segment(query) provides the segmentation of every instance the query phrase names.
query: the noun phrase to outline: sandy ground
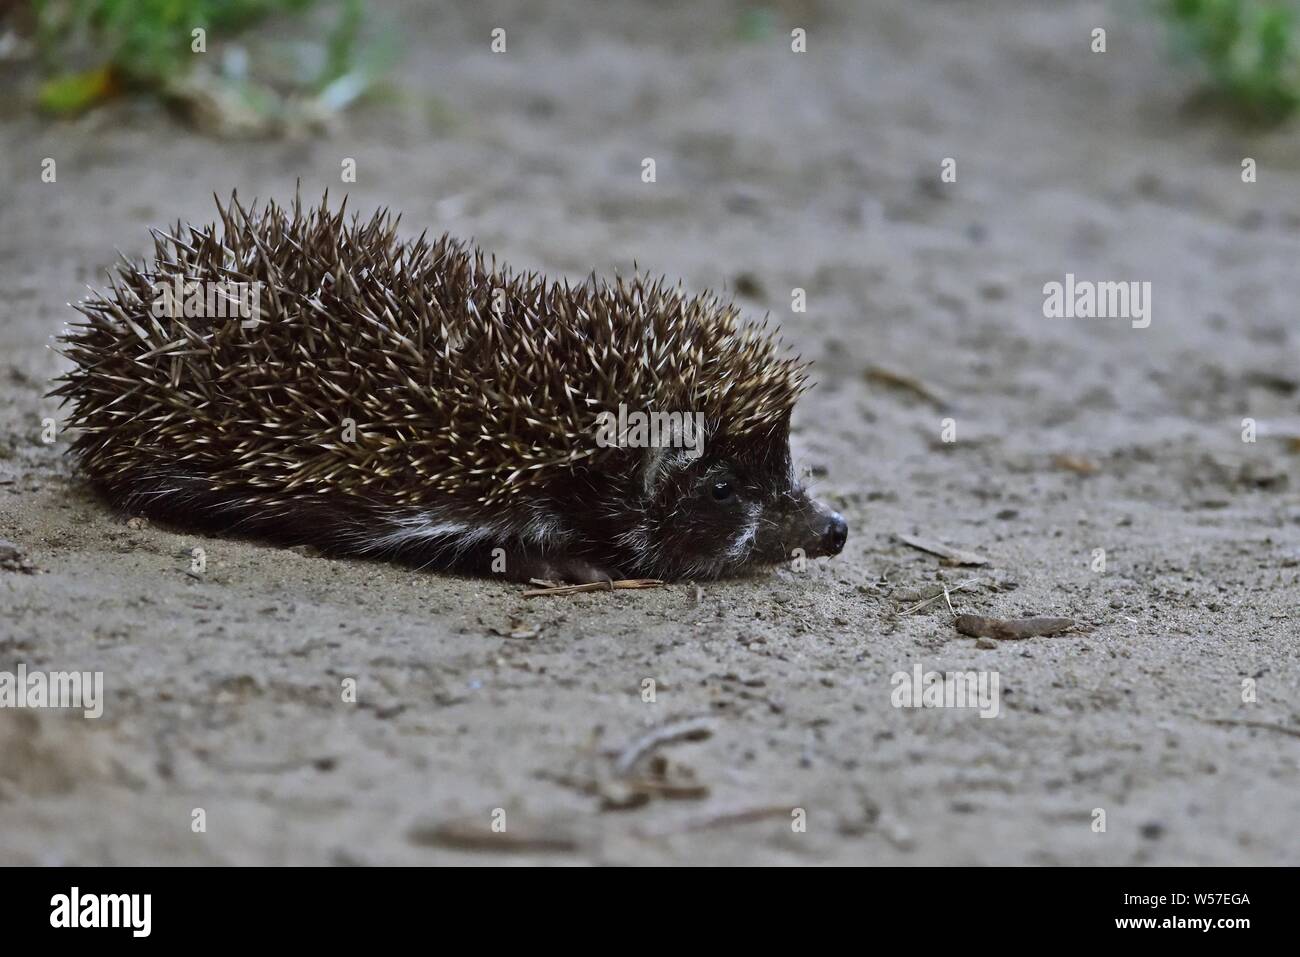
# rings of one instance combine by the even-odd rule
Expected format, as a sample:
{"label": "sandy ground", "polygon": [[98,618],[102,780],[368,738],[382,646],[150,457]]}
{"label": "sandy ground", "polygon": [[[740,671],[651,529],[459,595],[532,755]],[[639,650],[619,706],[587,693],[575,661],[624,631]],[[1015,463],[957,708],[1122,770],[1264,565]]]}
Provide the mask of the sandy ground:
{"label": "sandy ground", "polygon": [[[769,39],[741,42],[736,4],[579,6],[544,17],[507,3],[441,13],[418,3],[375,5],[408,43],[399,100],[359,111],[326,137],[239,144],[191,134],[148,107],[125,106],[54,126],[6,105],[0,190],[0,537],[18,544],[38,573],[0,569],[0,668],[102,670],[107,702],[98,722],[61,712],[0,710],[0,863],[471,863],[1298,864],[1300,459],[1286,439],[1300,421],[1295,279],[1300,253],[1300,136],[1251,132],[1187,105],[1188,78],[1171,71],[1155,25],[1112,4],[907,2],[783,7]],[[101,283],[116,249],[143,256],[150,224],[212,217],[211,192],[282,197],[338,190],[342,157],[359,163],[351,202],[404,210],[404,225],[472,236],[516,266],[571,276],[641,267],[738,293],[747,313],[772,311],[821,382],[796,410],[796,452],[852,526],[843,555],[749,580],[528,600],[518,588],[154,527],[133,528],[81,485],[57,443],[39,441],[59,358],[46,348],[86,283]],[[1081,278],[1153,283],[1152,324],[1043,318],[1043,283]],[[1001,713],[892,707],[892,674],[922,668],[997,672]],[[911,591],[974,579],[951,597],[958,613],[1069,616],[1075,632],[984,647],[957,633],[944,600],[905,614]],[[712,736],[659,748],[675,798],[615,778],[607,755],[663,722],[708,715]],[[988,556],[987,567],[951,568],[893,538],[921,534]],[[863,375],[873,365],[916,379],[936,394],[933,401]],[[1109,53],[1088,52],[1089,30],[1108,27]],[[507,28],[508,54],[488,52],[491,27]],[[206,575],[186,575],[194,545],[207,551]],[[809,53],[789,52],[791,27],[807,28]],[[1094,475],[1060,467],[1059,454],[1093,463]],[[1258,183],[1241,183],[1242,157],[1258,160]],[[58,159],[57,184],[39,182],[45,156]],[[942,158],[957,159],[957,183],[939,182]],[[642,158],[656,158],[657,183],[641,183]],[[791,314],[793,288],[807,290],[808,312]],[[1258,420],[1259,441],[1242,442],[1242,418]],[[358,703],[341,701],[343,679],[357,680]],[[505,810],[505,835],[489,830],[495,808]]]}

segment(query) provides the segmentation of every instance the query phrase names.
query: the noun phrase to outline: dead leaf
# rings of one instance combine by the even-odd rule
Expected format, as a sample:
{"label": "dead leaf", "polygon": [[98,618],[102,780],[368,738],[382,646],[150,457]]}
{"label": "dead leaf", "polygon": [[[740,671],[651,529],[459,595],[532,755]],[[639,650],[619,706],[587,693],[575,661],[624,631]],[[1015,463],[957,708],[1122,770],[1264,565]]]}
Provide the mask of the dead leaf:
{"label": "dead leaf", "polygon": [[1066,453],[1053,455],[1052,464],[1057,468],[1074,472],[1081,475],[1092,475],[1100,472],[1100,467],[1089,459]]}
{"label": "dead leaf", "polygon": [[505,828],[499,831],[493,831],[490,821],[479,815],[442,821],[418,822],[406,834],[412,845],[435,846],[464,850],[498,851],[511,853],[534,852],[571,852],[579,849],[580,842],[564,822],[556,822],[536,819],[513,813],[504,818]]}
{"label": "dead leaf", "polygon": [[937,540],[900,534],[895,536],[898,541],[916,549],[938,556],[948,564],[954,565],[973,566],[979,566],[988,564],[989,559],[977,553],[952,548]]}
{"label": "dead leaf", "polygon": [[946,408],[949,403],[932,389],[914,377],[873,364],[865,370],[864,377],[868,382],[910,394],[927,402],[940,409]]}
{"label": "dead leaf", "polygon": [[1022,619],[1000,619],[964,614],[955,617],[954,624],[959,633],[972,637],[1002,640],[1017,640],[1060,633],[1073,627],[1075,623],[1072,619],[1043,617]]}

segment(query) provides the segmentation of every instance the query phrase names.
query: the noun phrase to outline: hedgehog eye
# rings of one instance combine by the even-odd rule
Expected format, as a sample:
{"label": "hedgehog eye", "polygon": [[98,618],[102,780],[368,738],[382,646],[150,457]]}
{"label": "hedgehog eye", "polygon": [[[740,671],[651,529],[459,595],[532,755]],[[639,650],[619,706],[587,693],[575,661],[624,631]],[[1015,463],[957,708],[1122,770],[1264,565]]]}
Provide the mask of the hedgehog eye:
{"label": "hedgehog eye", "polygon": [[726,502],[730,500],[734,497],[733,487],[729,481],[717,481],[712,484],[711,489],[711,497],[718,502]]}

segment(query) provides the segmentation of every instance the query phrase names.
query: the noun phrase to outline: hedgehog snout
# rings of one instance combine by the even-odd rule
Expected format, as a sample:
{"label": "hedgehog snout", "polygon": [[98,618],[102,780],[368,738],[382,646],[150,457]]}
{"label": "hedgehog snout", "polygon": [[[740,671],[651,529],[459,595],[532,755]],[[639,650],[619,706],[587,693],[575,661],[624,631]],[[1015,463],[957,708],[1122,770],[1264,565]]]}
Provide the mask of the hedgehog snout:
{"label": "hedgehog snout", "polygon": [[838,554],[842,550],[847,538],[848,528],[847,523],[839,513],[836,512],[832,514],[825,538],[826,546],[830,555]]}
{"label": "hedgehog snout", "polygon": [[823,503],[811,498],[797,486],[778,503],[769,506],[760,527],[752,559],[761,562],[778,563],[801,557],[807,558],[832,556],[841,552],[847,539],[848,527],[844,517]]}
{"label": "hedgehog snout", "polygon": [[802,512],[802,518],[805,524],[804,540],[808,543],[804,546],[806,556],[811,557],[835,556],[841,552],[847,539],[848,529],[847,523],[842,515],[820,502],[809,499],[808,505]]}
{"label": "hedgehog snout", "polygon": [[848,527],[844,517],[823,503],[810,497],[801,488],[788,503],[784,511],[783,520],[779,522],[783,550],[786,557],[801,554],[808,558],[833,556],[841,552],[847,539]]}

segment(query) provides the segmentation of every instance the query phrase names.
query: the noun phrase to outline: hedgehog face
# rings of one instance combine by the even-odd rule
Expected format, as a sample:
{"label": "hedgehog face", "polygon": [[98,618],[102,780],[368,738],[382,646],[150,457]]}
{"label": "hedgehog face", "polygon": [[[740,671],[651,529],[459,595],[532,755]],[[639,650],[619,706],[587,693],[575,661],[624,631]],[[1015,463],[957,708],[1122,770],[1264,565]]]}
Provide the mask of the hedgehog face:
{"label": "hedgehog face", "polygon": [[653,477],[644,487],[650,498],[643,502],[642,520],[627,541],[642,557],[643,572],[667,578],[713,579],[757,564],[775,564],[797,558],[835,555],[843,548],[848,526],[836,512],[809,497],[805,489],[795,480],[785,430],[780,430],[767,441],[735,443],[713,441],[708,455],[697,458],[670,452],[653,456],[647,467]]}

